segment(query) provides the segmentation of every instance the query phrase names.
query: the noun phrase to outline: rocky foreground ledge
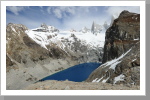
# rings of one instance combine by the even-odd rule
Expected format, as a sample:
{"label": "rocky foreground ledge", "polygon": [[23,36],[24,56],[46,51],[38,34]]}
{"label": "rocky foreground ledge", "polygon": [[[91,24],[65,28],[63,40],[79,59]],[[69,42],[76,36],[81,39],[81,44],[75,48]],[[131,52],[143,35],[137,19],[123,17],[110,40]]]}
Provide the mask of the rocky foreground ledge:
{"label": "rocky foreground ledge", "polygon": [[66,81],[62,81],[48,80],[50,81],[45,81],[36,83],[29,86],[23,89],[24,90],[140,90],[140,86],[132,85],[133,86],[129,85],[124,85],[122,84],[118,85],[114,85],[107,83],[103,83],[99,82],[101,83],[89,82],[78,82]]}

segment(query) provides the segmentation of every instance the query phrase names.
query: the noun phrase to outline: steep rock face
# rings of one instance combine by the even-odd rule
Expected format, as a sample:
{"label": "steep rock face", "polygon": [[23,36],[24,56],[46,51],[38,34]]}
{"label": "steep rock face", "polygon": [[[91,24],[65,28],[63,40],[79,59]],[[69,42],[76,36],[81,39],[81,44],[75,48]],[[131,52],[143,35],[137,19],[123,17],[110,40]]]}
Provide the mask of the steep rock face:
{"label": "steep rock face", "polygon": [[8,60],[10,59],[12,63],[13,62],[15,64],[27,63],[27,60],[30,60],[35,61],[39,59],[41,58],[39,57],[43,57],[43,58],[47,56],[48,58],[48,53],[45,49],[41,47],[26,35],[25,32],[27,29],[28,28],[23,25],[19,24],[13,24],[11,23],[7,25],[6,31],[7,35],[6,33],[6,39],[7,43],[6,44],[6,50],[7,54],[6,55],[8,59],[6,62],[8,66],[9,65],[10,65]]}
{"label": "steep rock face", "polygon": [[107,62],[103,64],[98,68],[94,71],[92,73],[87,80],[87,81],[92,82],[101,82],[106,83],[104,82],[108,83],[117,84],[123,83],[121,84],[130,84],[128,85],[132,84],[139,85],[140,83],[140,51],[139,46],[140,48],[140,42],[137,42],[135,45],[130,48],[127,52],[123,54],[119,57],[110,61]]}
{"label": "steep rock face", "polygon": [[103,61],[101,62],[105,63],[105,62],[113,59],[120,56],[122,54],[126,52],[130,48],[138,41],[139,41],[140,37],[140,16],[139,14],[131,13],[127,11],[123,11],[117,19],[115,19],[112,25],[106,32],[105,43],[104,48],[104,52]]}
{"label": "steep rock face", "polygon": [[91,28],[91,32],[94,34],[100,33],[101,32],[103,27],[101,25],[97,24],[94,22],[93,23]]}
{"label": "steep rock face", "polygon": [[121,84],[132,85],[130,84],[140,85],[140,16],[139,14],[131,13],[127,11],[123,11],[117,19],[115,19],[112,25],[106,32],[105,43],[104,47],[103,62],[102,61],[103,64],[94,71],[92,73],[86,81],[93,82],[99,82],[117,84]]}
{"label": "steep rock face", "polygon": [[[16,64],[16,62],[21,63],[21,55],[20,57],[21,52],[19,52],[25,48],[22,48],[22,45],[24,45],[23,38],[25,35],[26,34],[23,34],[26,29],[27,31],[27,28],[25,26],[21,25],[15,25],[11,23],[9,23],[6,28],[6,34],[7,32],[6,37],[6,42],[7,40],[6,45],[6,49],[7,55],[6,53],[7,60],[6,58],[7,62],[6,60],[6,65],[10,65],[10,61],[12,64],[12,62]],[[15,61],[13,60],[11,59],[15,59]]]}

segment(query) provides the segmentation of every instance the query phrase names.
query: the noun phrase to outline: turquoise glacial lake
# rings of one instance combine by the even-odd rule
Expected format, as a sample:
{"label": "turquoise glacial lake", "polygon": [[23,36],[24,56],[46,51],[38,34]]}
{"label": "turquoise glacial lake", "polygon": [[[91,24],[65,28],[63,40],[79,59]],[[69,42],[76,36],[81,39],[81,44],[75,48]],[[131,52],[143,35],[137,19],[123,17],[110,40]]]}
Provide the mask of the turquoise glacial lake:
{"label": "turquoise glacial lake", "polygon": [[55,80],[62,81],[67,80],[77,82],[81,82],[86,80],[93,71],[101,65],[101,63],[84,63],[82,64],[76,65],[69,68],[56,73],[46,77],[40,80],[40,81],[51,80]]}

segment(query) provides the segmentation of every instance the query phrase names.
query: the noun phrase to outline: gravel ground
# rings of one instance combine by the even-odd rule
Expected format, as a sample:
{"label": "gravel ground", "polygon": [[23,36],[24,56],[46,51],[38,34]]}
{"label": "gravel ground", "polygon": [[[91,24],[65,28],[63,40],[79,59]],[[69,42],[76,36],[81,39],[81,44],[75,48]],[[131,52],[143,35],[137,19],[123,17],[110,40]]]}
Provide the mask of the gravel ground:
{"label": "gravel ground", "polygon": [[84,82],[75,82],[69,81],[65,80],[67,81],[61,81],[50,80],[46,81],[40,82],[27,86],[29,87],[27,87],[22,90],[140,90],[140,86],[133,86],[135,85],[130,86],[121,84],[119,85],[115,85],[117,84],[113,85],[108,83],[100,83]]}

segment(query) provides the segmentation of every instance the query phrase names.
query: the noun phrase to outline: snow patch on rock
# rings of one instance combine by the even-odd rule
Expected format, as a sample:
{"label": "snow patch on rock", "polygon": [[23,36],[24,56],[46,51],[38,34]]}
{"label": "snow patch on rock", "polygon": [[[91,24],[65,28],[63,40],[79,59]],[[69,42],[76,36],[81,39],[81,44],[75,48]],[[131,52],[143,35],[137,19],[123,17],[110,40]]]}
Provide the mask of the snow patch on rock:
{"label": "snow patch on rock", "polygon": [[111,65],[110,68],[114,69],[114,65],[116,65],[120,63],[122,61],[118,61],[121,59],[131,51],[131,49],[130,49],[125,53],[121,55],[121,56],[117,58],[107,62],[102,65],[103,67],[104,65],[107,66]]}
{"label": "snow patch on rock", "polygon": [[124,77],[126,77],[122,74],[120,74],[120,75],[114,78],[114,80],[113,84],[114,84],[119,81],[124,81]]}

